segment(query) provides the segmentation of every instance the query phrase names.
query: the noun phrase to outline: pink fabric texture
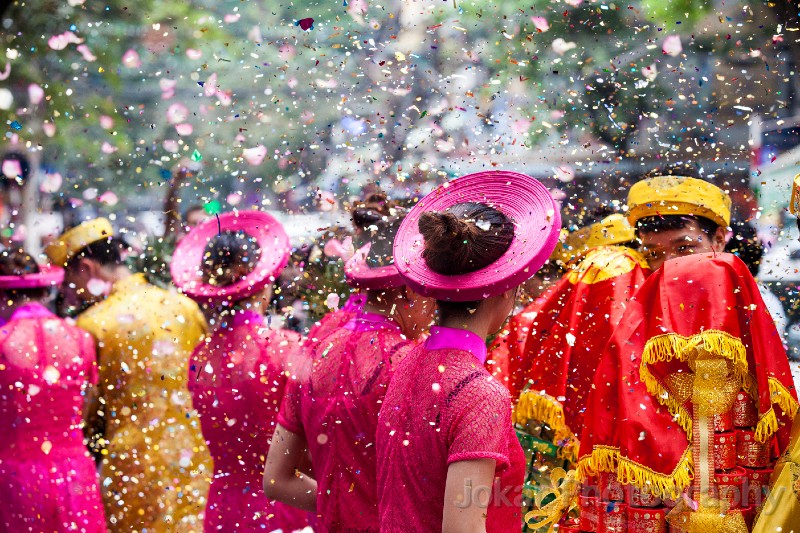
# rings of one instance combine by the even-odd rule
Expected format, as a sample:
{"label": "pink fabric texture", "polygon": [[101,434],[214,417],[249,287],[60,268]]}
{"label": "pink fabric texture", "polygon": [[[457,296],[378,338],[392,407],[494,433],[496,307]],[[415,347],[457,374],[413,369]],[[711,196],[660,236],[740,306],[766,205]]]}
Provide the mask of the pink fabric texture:
{"label": "pink fabric texture", "polygon": [[[465,332],[452,329],[447,336],[454,342],[447,347],[444,337],[432,333],[437,349],[430,349],[430,340],[413,351],[397,367],[381,408],[377,433],[378,457],[378,487],[382,532],[420,533],[441,530],[448,465],[454,462],[483,458],[496,460],[496,475],[487,512],[486,530],[490,533],[521,532],[521,490],[524,479],[525,459],[511,422],[511,398],[506,388],[486,371],[477,357],[456,344]],[[467,498],[486,497],[488,488],[473,487],[471,493],[464,492]]]}
{"label": "pink fabric texture", "polygon": [[414,344],[403,337],[398,326],[385,316],[362,313],[320,340],[312,354],[312,363],[309,375],[289,384],[278,421],[286,429],[307,438],[314,475],[318,483],[317,512],[320,522],[316,530],[322,532],[379,532],[377,492],[375,434],[380,406],[391,376],[393,365],[412,349]]}
{"label": "pink fabric texture", "polygon": [[94,343],[87,333],[52,314],[41,304],[28,304],[19,308],[6,324],[0,327],[0,423],[4,433],[0,454],[0,531],[62,531],[73,530],[93,533],[106,531],[103,506],[100,496],[95,465],[84,444],[82,428],[82,415],[87,385],[95,385],[98,379]]}
{"label": "pink fabric texture", "polygon": [[299,336],[289,330],[269,330],[263,316],[246,311],[224,319],[193,352],[189,368],[189,387],[195,408],[199,413],[202,431],[214,461],[214,477],[210,488],[204,526],[205,531],[235,531],[239,532],[272,531],[280,528],[287,532],[303,528],[307,524],[308,514],[280,503],[268,500],[262,491],[262,472],[286,383],[285,371],[292,373],[301,351]]}

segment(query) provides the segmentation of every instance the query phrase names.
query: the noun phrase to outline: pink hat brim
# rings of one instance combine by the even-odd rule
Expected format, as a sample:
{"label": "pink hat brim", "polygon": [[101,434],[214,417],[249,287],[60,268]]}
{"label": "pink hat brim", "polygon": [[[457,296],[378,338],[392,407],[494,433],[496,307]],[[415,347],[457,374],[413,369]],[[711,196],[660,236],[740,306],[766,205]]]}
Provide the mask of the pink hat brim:
{"label": "pink hat brim", "polygon": [[63,282],[64,276],[64,269],[53,265],[43,265],[38,273],[19,276],[0,276],[0,289],[32,289],[58,286]]}
{"label": "pink hat brim", "polygon": [[[534,178],[520,173],[508,171],[483,171],[458,178],[440,186],[417,203],[402,222],[394,243],[395,265],[409,286],[420,294],[446,301],[477,301],[501,294],[525,282],[547,261],[558,242],[561,223],[558,205],[544,186]],[[515,236],[508,250],[494,263],[480,270],[465,274],[449,276],[436,273],[429,268],[422,256],[424,241],[418,229],[419,217],[426,211],[444,211],[458,203],[475,202],[485,204],[502,212],[513,221]]]}
{"label": "pink hat brim", "polygon": [[[237,301],[255,294],[274,281],[289,261],[290,249],[289,239],[282,225],[273,217],[266,213],[255,211],[239,211],[226,213],[210,219],[197,226],[180,240],[174,252],[170,269],[174,284],[184,293],[195,300],[216,302],[225,301]],[[203,253],[208,242],[223,231],[242,231],[256,240],[260,248],[260,257],[258,262],[250,273],[238,282],[224,287],[215,286],[203,283],[202,276]]]}
{"label": "pink hat brim", "polygon": [[345,276],[348,284],[355,288],[373,290],[396,288],[405,285],[404,280],[394,265],[388,265],[380,267],[370,267],[366,261],[371,247],[371,243],[367,243],[357,251],[351,259],[349,259],[345,265]]}

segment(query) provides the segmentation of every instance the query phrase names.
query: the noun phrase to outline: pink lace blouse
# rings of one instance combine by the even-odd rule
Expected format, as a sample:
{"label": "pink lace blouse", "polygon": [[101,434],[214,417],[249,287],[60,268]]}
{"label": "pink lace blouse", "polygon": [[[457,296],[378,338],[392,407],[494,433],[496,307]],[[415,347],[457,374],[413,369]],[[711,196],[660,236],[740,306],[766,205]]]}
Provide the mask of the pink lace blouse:
{"label": "pink lace blouse", "polygon": [[414,345],[402,336],[397,324],[382,315],[362,313],[318,341],[312,355],[312,368],[307,376],[289,385],[278,420],[281,425],[290,431],[305,436],[310,450],[314,475],[318,483],[317,512],[320,522],[317,531],[339,532],[344,531],[375,532],[379,531],[377,496],[375,432],[380,406],[390,379],[392,368]]}
{"label": "pink lace blouse", "polygon": [[458,461],[486,458],[496,460],[496,478],[492,487],[465,487],[464,498],[484,498],[491,492],[486,523],[487,533],[521,532],[521,490],[524,479],[525,459],[511,422],[511,399],[507,389],[485,370],[486,347],[483,339],[470,332],[434,326],[428,340],[409,354],[397,367],[381,408],[377,433],[378,457],[378,489],[382,532],[420,533],[440,530],[442,526],[445,490],[448,466]]}
{"label": "pink lace blouse", "polygon": [[192,354],[189,369],[189,387],[195,408],[199,413],[202,431],[214,461],[214,477],[210,489],[205,520],[205,531],[270,531],[281,528],[286,531],[303,528],[307,522],[307,513],[267,499],[262,490],[262,472],[286,383],[286,372],[291,373],[300,354],[300,337],[289,330],[270,330],[263,316],[248,310],[236,314],[211,332]]}

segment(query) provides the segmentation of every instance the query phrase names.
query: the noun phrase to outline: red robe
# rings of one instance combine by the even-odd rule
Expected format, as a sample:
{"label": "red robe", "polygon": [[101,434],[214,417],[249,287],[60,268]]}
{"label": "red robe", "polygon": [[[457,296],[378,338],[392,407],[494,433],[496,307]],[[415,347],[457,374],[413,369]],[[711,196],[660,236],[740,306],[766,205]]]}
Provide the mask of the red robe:
{"label": "red robe", "polygon": [[579,456],[579,469],[584,477],[601,472],[614,472],[621,482],[648,487],[651,492],[663,497],[674,497],[690,484],[694,474],[690,437],[692,430],[692,403],[673,394],[669,382],[677,374],[690,372],[693,357],[702,351],[730,362],[730,379],[753,398],[758,411],[756,438],[762,442],[770,440],[781,453],[787,446],[790,421],[798,409],[797,398],[786,354],[779,335],[760,295],[757,285],[743,262],[731,254],[698,254],[668,261],[646,281],[636,294],[606,348],[594,379],[593,389],[589,397]]}

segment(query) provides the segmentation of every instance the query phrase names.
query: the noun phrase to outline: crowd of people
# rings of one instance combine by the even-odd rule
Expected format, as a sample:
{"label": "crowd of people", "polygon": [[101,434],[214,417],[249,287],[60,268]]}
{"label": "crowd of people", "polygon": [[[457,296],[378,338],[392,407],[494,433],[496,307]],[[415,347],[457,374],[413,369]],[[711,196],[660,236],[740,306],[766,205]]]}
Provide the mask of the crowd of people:
{"label": "crowd of people", "polygon": [[[0,252],[0,416],[7,437],[0,451],[0,530],[12,532],[192,531],[445,532],[583,531],[598,532],[800,531],[800,425],[797,396],[784,346],[752,273],[738,256],[727,252],[732,201],[723,190],[699,178],[665,175],[643,179],[630,189],[624,211],[605,215],[571,234],[561,229],[560,207],[540,181],[516,172],[496,170],[470,174],[443,184],[408,208],[377,194],[352,207],[352,250],[342,272],[352,294],[304,333],[286,329],[270,307],[292,252],[282,225],[267,213],[241,210],[206,219],[180,237],[169,265],[173,288],[159,288],[126,266],[126,244],[105,218],[90,219],[63,233],[48,246],[44,262],[15,247]],[[791,211],[800,212],[800,179],[796,180]],[[518,309],[519,291],[536,296]],[[76,319],[58,316],[63,309],[79,310]]]}

